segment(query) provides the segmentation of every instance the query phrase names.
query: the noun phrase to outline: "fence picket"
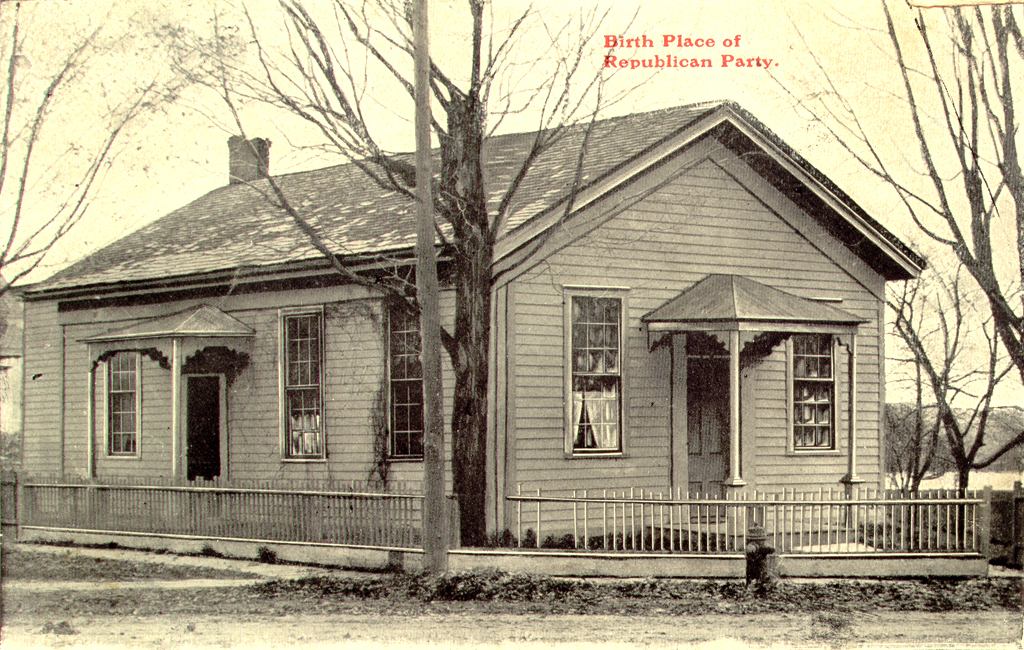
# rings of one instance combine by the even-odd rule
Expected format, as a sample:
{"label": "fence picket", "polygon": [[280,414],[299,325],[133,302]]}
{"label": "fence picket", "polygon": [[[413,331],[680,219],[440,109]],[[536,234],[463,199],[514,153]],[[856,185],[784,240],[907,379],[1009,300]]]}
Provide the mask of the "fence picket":
{"label": "fence picket", "polygon": [[[527,496],[518,488],[515,496],[517,544],[523,546],[522,508],[533,501],[538,547],[548,538],[572,532],[574,548],[590,549],[589,503],[601,504],[599,548],[609,551],[641,552],[739,553],[746,542],[747,527],[755,521],[768,529],[778,553],[839,552],[865,553],[980,552],[980,520],[984,498],[976,492],[944,489],[919,494],[850,486],[848,490],[820,489],[804,492],[789,487],[769,495],[759,491],[714,495],[684,492],[678,485],[666,493],[644,489],[602,491],[600,498],[592,498],[587,490],[565,491],[570,496],[544,495],[539,489]],[[21,491],[22,525],[62,528],[209,536],[232,539],[305,541],[410,548],[421,543],[422,497],[410,494],[406,485],[346,485],[325,481],[191,481],[163,479],[146,486],[130,485],[124,480],[84,483],[60,479],[22,480],[21,485],[5,483],[5,494]],[[571,510],[572,527],[566,520]]]}

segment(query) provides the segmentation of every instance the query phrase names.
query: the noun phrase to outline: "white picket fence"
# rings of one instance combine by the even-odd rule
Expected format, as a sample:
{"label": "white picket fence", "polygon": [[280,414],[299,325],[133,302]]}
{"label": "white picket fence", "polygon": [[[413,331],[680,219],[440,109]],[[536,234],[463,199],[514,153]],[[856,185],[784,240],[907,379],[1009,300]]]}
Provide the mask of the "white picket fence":
{"label": "white picket fence", "polygon": [[743,552],[751,525],[764,527],[770,545],[783,554],[983,554],[990,526],[991,492],[936,490],[916,493],[864,489],[804,491],[786,490],[779,493],[737,493],[721,498],[670,490],[575,490],[570,493],[524,494],[521,488],[507,500],[515,504],[516,546],[614,552],[733,554]]}

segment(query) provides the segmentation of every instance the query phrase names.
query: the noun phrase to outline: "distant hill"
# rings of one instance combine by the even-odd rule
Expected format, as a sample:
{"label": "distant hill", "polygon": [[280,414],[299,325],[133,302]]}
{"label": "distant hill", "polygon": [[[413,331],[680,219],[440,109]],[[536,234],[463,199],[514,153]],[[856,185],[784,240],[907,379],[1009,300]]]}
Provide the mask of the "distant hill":
{"label": "distant hill", "polygon": [[[1024,408],[1015,406],[1006,406],[992,408],[988,421],[984,444],[978,455],[979,460],[987,459],[996,450],[1024,430]],[[1024,471],[1024,446],[1018,446],[1003,456],[989,467],[985,471],[994,471],[1019,472]],[[955,470],[955,465],[950,454],[944,431],[939,434],[939,454],[935,469],[940,472]],[[888,403],[886,407],[887,416],[892,416],[898,421],[905,421],[908,415],[915,410],[915,405],[908,403]],[[924,411],[926,424],[934,419],[936,410],[935,406],[925,406]],[[966,425],[969,416],[968,412],[963,411],[956,414],[962,425]],[[968,436],[972,437],[973,432],[968,432]],[[887,430],[886,435],[894,435]]]}
{"label": "distant hill", "polygon": [[[986,435],[986,443],[980,452],[983,458],[987,457],[986,452],[997,449],[1022,431],[1024,431],[1024,408],[1013,406],[995,408],[989,416],[988,431]],[[993,471],[1024,471],[1024,447],[1018,446],[1015,450],[1011,451],[987,469]]]}

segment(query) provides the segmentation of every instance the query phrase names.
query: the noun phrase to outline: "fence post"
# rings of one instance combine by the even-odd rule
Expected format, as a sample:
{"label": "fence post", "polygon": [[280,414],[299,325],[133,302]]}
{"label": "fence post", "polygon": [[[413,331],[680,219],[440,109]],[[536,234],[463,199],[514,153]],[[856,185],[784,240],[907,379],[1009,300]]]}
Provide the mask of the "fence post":
{"label": "fence post", "polygon": [[460,510],[458,504],[458,495],[453,493],[449,497],[448,501],[450,529],[449,531],[450,537],[450,542],[449,549],[461,547]]}
{"label": "fence post", "polygon": [[983,500],[981,507],[979,526],[979,551],[983,557],[987,559],[990,555],[991,519],[992,487],[988,484],[983,490]]}
{"label": "fence post", "polygon": [[1024,505],[1024,488],[1021,481],[1015,481],[1013,489],[1011,505],[1011,529],[1012,533],[1011,540],[1011,561],[1015,564],[1020,564],[1021,560],[1022,546],[1024,546],[1024,509],[1020,506]]}
{"label": "fence post", "polygon": [[21,527],[25,524],[24,519],[25,516],[24,483],[20,472],[14,472],[15,492],[15,540],[20,540]]}

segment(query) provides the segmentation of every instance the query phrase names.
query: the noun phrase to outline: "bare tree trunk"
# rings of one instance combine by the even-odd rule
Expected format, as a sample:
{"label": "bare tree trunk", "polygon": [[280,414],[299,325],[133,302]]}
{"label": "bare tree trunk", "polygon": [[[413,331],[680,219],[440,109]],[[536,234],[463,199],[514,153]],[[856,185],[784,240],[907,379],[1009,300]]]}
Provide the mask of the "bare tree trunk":
{"label": "bare tree trunk", "polygon": [[460,461],[453,463],[453,481],[459,504],[461,541],[464,546],[479,546],[486,542],[486,472],[488,357],[490,333],[492,247],[487,241],[460,251],[456,281],[455,350],[452,356],[455,378],[452,419],[453,456]]}
{"label": "bare tree trunk", "polygon": [[964,491],[968,489],[969,475],[971,467],[969,466],[960,466],[958,469],[958,488],[960,491]]}

